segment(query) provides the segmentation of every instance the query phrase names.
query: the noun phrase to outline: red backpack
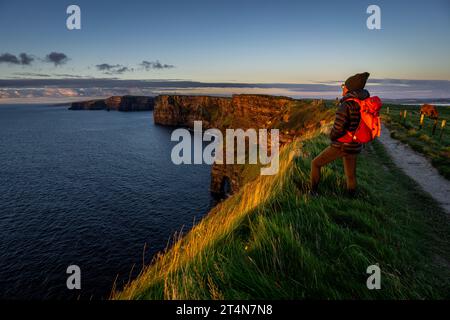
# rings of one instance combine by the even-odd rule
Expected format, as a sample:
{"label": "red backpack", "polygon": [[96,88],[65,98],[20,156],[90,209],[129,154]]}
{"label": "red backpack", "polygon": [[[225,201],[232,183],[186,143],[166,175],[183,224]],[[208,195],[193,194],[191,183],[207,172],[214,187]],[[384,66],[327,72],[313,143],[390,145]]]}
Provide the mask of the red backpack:
{"label": "red backpack", "polygon": [[342,137],[338,139],[339,142],[348,143],[352,142],[363,143],[367,143],[373,140],[380,135],[381,131],[381,123],[379,113],[382,106],[382,102],[380,98],[376,96],[361,100],[354,98],[350,98],[345,101],[353,101],[357,102],[360,106],[360,111],[361,119],[359,124],[355,132],[348,132]]}

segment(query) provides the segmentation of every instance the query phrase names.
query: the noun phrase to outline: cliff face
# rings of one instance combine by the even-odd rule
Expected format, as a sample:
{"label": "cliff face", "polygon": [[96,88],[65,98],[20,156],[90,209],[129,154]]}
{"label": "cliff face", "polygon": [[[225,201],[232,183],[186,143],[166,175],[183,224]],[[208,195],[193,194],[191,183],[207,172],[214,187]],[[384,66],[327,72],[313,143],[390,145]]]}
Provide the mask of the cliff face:
{"label": "cliff face", "polygon": [[[259,129],[272,129],[276,128],[280,130],[280,145],[292,141],[295,137],[325,126],[332,118],[333,113],[322,100],[304,101],[289,98],[263,95],[234,95],[230,98],[202,96],[178,96],[162,95],[155,98],[154,117],[155,123],[163,125],[193,127],[193,122],[200,119],[203,123],[203,128],[217,128],[224,132],[228,128],[245,130],[250,128]],[[243,165],[235,164],[215,164],[212,166],[211,183],[210,189],[213,193],[224,194],[231,194],[238,190],[243,184],[242,169]]]}
{"label": "cliff face", "polygon": [[291,106],[294,100],[290,98],[260,95],[235,95],[231,98],[203,96],[174,96],[162,95],[155,98],[154,119],[155,123],[164,125],[193,127],[193,121],[198,120],[203,121],[203,127],[225,129],[228,127],[245,129],[250,128],[269,128],[282,114],[288,114]]}
{"label": "cliff face", "polygon": [[101,110],[106,109],[105,101],[103,100],[88,100],[90,101],[74,102],[72,103],[70,108],[68,109],[71,110]]}
{"label": "cliff face", "polygon": [[214,125],[228,113],[232,110],[231,98],[214,97],[206,96],[178,96],[160,95],[155,98],[154,119],[155,123],[163,125],[193,127],[193,122],[197,120],[202,120],[204,127],[214,127]]}
{"label": "cliff face", "polygon": [[72,103],[69,110],[99,110],[132,111],[140,111],[153,110],[154,106],[154,98],[145,96],[113,96],[106,99],[92,100],[77,102]]}

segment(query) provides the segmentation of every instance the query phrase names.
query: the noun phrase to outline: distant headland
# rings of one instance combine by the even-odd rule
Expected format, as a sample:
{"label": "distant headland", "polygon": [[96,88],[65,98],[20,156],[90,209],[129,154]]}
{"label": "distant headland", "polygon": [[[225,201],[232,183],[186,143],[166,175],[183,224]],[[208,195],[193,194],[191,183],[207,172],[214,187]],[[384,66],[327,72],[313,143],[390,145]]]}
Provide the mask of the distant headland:
{"label": "distant headland", "polygon": [[123,96],[112,96],[108,98],[104,99],[99,99],[76,102],[71,103],[69,110],[96,110],[119,111],[146,111],[153,110],[154,106],[154,98],[147,96],[134,96],[127,95]]}

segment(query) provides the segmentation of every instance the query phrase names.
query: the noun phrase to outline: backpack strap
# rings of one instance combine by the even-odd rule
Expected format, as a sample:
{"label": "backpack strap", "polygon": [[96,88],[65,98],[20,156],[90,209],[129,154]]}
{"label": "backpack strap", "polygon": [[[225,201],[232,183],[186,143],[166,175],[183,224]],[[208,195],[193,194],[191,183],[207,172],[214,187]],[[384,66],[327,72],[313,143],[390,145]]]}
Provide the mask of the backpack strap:
{"label": "backpack strap", "polygon": [[[355,141],[356,139],[356,135],[355,135],[361,123],[362,119],[360,119],[360,121],[357,128],[356,128],[354,132],[346,131],[347,135],[351,137],[352,141]],[[352,97],[350,97],[346,99],[345,98],[344,102],[349,101],[353,101],[357,103],[361,109],[362,106],[361,101],[360,99]]]}
{"label": "backpack strap", "polygon": [[361,104],[362,100],[356,98],[350,97],[346,99],[345,98],[344,102],[349,101],[353,101],[357,103],[358,103],[358,104],[361,108],[362,102]]}

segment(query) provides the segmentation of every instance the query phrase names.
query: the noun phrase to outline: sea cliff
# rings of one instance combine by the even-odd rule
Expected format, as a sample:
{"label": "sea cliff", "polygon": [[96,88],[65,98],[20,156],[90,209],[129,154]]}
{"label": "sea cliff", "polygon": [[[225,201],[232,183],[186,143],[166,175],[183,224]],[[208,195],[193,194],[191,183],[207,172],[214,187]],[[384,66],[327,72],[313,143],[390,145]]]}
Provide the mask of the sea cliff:
{"label": "sea cliff", "polygon": [[92,100],[77,102],[73,102],[69,110],[109,110],[120,111],[144,111],[153,110],[154,106],[154,98],[145,96],[112,96],[105,99]]}
{"label": "sea cliff", "polygon": [[[203,122],[203,128],[217,128],[223,132],[228,128],[246,130],[250,128],[257,129],[280,129],[280,144],[282,145],[292,141],[297,136],[303,135],[307,132],[319,129],[329,123],[333,113],[323,100],[297,100],[287,97],[263,95],[235,95],[228,97],[166,95],[160,95],[155,98],[154,117],[154,122],[161,125],[178,126],[193,128],[194,122],[198,120]],[[220,195],[227,193],[234,193],[241,188],[243,184],[247,182],[242,173],[243,165],[235,164],[214,164],[212,168],[210,191]],[[225,186],[229,190],[224,190]]]}

